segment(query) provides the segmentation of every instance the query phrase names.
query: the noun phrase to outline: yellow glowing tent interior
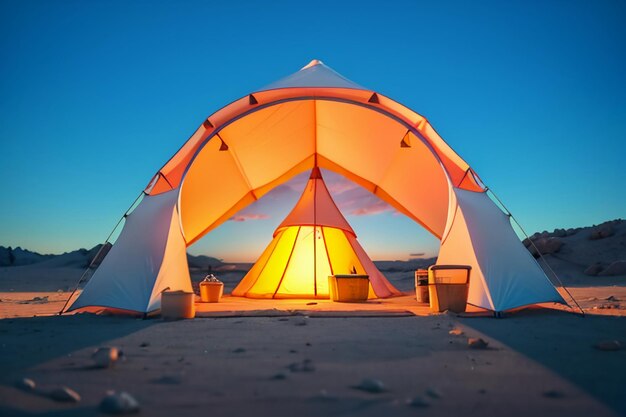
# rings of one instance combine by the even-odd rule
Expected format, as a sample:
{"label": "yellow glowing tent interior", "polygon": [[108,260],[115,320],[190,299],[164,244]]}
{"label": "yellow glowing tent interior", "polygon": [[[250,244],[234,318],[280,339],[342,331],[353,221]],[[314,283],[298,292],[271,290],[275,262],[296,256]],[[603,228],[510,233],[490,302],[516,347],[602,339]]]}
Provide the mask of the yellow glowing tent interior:
{"label": "yellow glowing tent interior", "polygon": [[314,167],[302,195],[296,205],[275,231],[273,239],[260,257],[236,288],[232,291],[232,295],[253,298],[329,298],[328,276],[354,272],[368,275],[370,280],[369,298],[384,298],[401,293],[386,280],[357,241],[355,233],[335,204],[324,182],[319,168]]}
{"label": "yellow glowing tent interior", "polygon": [[112,309],[148,312],[160,309],[160,293],[165,289],[192,290],[185,255],[187,247],[273,188],[299,173],[317,166],[339,173],[373,193],[441,239],[438,263],[472,266],[468,303],[498,312],[530,304],[564,300],[513,231],[509,217],[490,198],[475,172],[443,140],[424,117],[379,93],[350,81],[319,61],[313,61],[299,71],[229,104],[208,117],[174,156],[160,169],[149,183],[139,204],[125,216],[125,224],[117,240],[69,310],[92,309],[98,306]]}

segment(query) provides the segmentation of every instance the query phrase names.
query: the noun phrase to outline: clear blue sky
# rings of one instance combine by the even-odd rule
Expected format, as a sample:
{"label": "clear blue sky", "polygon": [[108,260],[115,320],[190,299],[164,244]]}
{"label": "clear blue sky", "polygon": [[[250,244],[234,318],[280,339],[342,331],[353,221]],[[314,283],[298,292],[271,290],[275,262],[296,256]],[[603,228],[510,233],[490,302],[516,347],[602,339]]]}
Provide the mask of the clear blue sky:
{"label": "clear blue sky", "polygon": [[[426,116],[445,139],[481,176],[529,231],[586,225],[626,215],[626,5],[623,1],[479,2],[361,1],[352,2],[326,1],[307,2],[105,1],[0,1],[0,177],[3,188],[0,210],[0,245],[22,246],[35,250],[55,253],[98,244],[158,168],[175,152],[205,117],[232,100],[295,71],[316,57],[352,80],[391,97]],[[376,258],[406,259],[410,253],[436,251],[436,242],[404,217],[387,212],[358,216],[347,213],[364,246]],[[282,199],[275,195],[278,203],[264,202],[257,207],[269,218],[227,223],[191,249],[195,252],[244,261],[235,248],[245,242],[251,254],[262,249],[297,195]]]}

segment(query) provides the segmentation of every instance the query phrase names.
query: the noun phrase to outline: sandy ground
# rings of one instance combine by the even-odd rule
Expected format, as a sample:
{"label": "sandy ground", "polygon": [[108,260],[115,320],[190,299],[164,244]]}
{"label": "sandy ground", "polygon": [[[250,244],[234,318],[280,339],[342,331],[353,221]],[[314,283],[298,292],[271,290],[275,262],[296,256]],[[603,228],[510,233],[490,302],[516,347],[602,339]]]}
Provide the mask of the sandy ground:
{"label": "sandy ground", "polygon": [[[292,300],[276,303],[269,300],[257,304],[248,300],[226,299],[224,304],[199,306],[199,314],[210,317],[174,322],[83,314],[64,316],[57,315],[69,293],[62,291],[78,278],[73,270],[38,271],[33,266],[0,271],[0,356],[0,416],[86,416],[101,415],[97,407],[107,390],[125,390],[137,398],[143,416],[195,416],[203,414],[218,416],[350,416],[411,415],[520,416],[613,416],[626,415],[626,402],[623,397],[626,380],[626,350],[604,351],[593,348],[598,342],[616,340],[626,346],[626,286],[622,277],[586,280],[600,286],[585,286],[583,279],[569,290],[588,314],[584,319],[565,308],[552,305],[518,311],[502,319],[431,314],[425,306],[418,305],[409,297],[359,306],[357,312],[345,312],[353,307],[329,302]],[[26,392],[15,387],[15,382],[23,377],[33,378],[42,393],[64,384],[78,392],[83,399],[77,404],[57,403],[43,395]],[[111,369],[92,369],[91,352],[101,346],[121,347],[126,359]],[[370,393],[352,388],[366,378],[375,378],[385,383],[385,393]],[[412,289],[411,274],[399,272],[386,274],[399,289]],[[468,349],[467,337],[481,337],[490,343],[487,350]],[[241,272],[220,275],[229,291],[242,276]],[[407,406],[407,399],[417,398],[423,407]],[[448,334],[452,328],[465,332],[459,336]],[[33,281],[18,279],[22,272]]]}
{"label": "sandy ground", "polygon": [[[603,416],[626,415],[623,391],[626,381],[626,350],[613,352],[596,350],[593,345],[603,340],[619,340],[626,345],[626,322],[619,301],[608,301],[604,298],[626,299],[626,287],[573,288],[574,295],[588,312],[586,319],[558,309],[538,308],[518,312],[503,319],[458,317],[446,314],[430,315],[423,306],[412,310],[418,316],[360,317],[330,318],[311,313],[306,319],[306,301],[295,310],[282,306],[283,316],[265,317],[205,318],[174,322],[88,315],[55,316],[68,293],[0,292],[0,352],[0,415],[99,416],[98,405],[107,390],[127,390],[141,402],[143,416],[197,415],[240,416],[249,413],[262,416],[418,415],[451,415],[460,413],[471,416],[534,415]],[[70,386],[83,397],[79,404],[57,403],[41,395],[20,391],[13,384],[22,377],[32,378],[44,392],[60,385]],[[113,369],[91,370],[91,352],[100,346],[119,346],[127,358]],[[367,393],[352,388],[365,378],[375,378],[385,383],[386,393]],[[489,350],[474,350],[467,348],[467,337],[481,337],[489,342]],[[310,372],[293,372],[288,367],[308,360]],[[405,403],[417,396],[426,406],[416,408]],[[268,300],[258,308],[267,310],[276,307]],[[452,328],[463,329],[463,336],[449,335]],[[617,304],[620,308],[597,308]],[[323,310],[317,305],[308,308]]]}
{"label": "sandy ground", "polygon": [[[2,373],[0,391],[0,415],[98,415],[97,406],[107,389],[127,390],[141,402],[143,416],[197,415],[238,416],[253,413],[260,416],[427,415],[531,415],[605,416],[626,414],[623,392],[626,370],[626,351],[608,352],[593,349],[593,344],[601,340],[625,338],[626,320],[620,317],[591,315],[584,319],[565,312],[544,309],[521,312],[504,319],[478,318],[458,318],[446,315],[376,318],[261,317],[202,319],[173,322],[84,315],[5,319],[0,321],[0,366]],[[63,384],[75,389],[83,398],[79,404],[64,404],[13,388],[14,380],[29,376],[44,390]],[[119,346],[128,358],[112,369],[90,369],[93,348],[106,345]],[[372,394],[353,389],[363,378],[377,378],[385,384],[387,392]],[[480,336],[489,342],[489,350],[468,349],[466,336]],[[309,359],[310,372],[291,372],[287,366]],[[428,406],[422,408],[407,406],[406,399],[420,397]],[[460,337],[448,334],[451,328],[460,328],[466,333]]]}

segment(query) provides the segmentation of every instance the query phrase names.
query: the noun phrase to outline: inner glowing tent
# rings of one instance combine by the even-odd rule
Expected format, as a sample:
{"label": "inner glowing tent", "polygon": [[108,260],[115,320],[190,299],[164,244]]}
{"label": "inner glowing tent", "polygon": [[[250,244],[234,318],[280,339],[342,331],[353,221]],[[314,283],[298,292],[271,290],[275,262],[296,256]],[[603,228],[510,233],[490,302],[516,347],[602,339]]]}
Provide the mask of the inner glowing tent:
{"label": "inner glowing tent", "polygon": [[253,298],[329,298],[328,277],[332,275],[355,273],[369,275],[369,298],[383,298],[401,294],[386,279],[369,258],[356,239],[356,235],[335,204],[323,180],[320,170],[316,167],[312,171],[309,179],[299,200],[291,211],[276,229],[273,239],[258,260],[233,291],[232,295]]}
{"label": "inner glowing tent", "polygon": [[[159,170],[146,187],[144,199],[130,216],[140,212],[149,217],[151,210],[140,210],[143,205],[174,205],[158,209],[173,214],[169,232],[157,235],[149,228],[121,234],[124,239],[133,239],[134,252],[111,250],[71,309],[81,308],[90,303],[118,309],[117,295],[124,294],[124,299],[149,296],[136,293],[142,288],[153,288],[158,276],[159,287],[180,288],[189,275],[165,266],[185,264],[186,260],[171,259],[243,208],[298,173],[317,167],[333,170],[360,185],[427,229],[442,242],[440,250],[447,262],[472,266],[468,303],[498,312],[529,304],[563,300],[536,262],[517,239],[508,218],[496,220],[485,213],[502,212],[489,197],[475,172],[443,140],[424,117],[383,95],[354,83],[318,61],[313,61],[300,71],[237,100],[209,116],[174,156]],[[158,308],[160,300],[156,299],[135,311],[151,311]],[[181,235],[180,243],[153,241]],[[162,193],[171,193],[176,199],[154,200]],[[141,270],[128,267],[138,262],[146,265]],[[157,217],[144,219],[147,224],[160,221]],[[140,279],[142,286],[129,284]],[[118,278],[112,281],[111,272]]]}

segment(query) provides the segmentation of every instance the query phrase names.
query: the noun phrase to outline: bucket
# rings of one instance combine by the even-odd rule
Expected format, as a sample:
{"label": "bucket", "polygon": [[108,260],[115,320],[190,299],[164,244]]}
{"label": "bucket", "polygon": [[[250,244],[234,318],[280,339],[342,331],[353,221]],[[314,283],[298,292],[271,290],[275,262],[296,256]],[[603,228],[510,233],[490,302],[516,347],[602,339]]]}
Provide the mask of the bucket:
{"label": "bucket", "polygon": [[428,270],[420,269],[415,271],[415,284],[416,298],[417,302],[424,303],[429,303],[429,297],[428,274]]}
{"label": "bucket", "polygon": [[224,284],[222,282],[203,281],[199,283],[200,293],[201,302],[206,303],[215,303],[219,302],[223,294]]}
{"label": "bucket", "polygon": [[428,268],[428,282],[430,305],[431,311],[436,312],[440,312],[448,310],[458,313],[465,312],[467,303],[469,284],[469,279],[471,268],[470,266],[456,265],[434,265]]}
{"label": "bucket", "polygon": [[161,315],[163,319],[167,320],[190,319],[195,317],[195,310],[194,301],[195,295],[193,292],[175,291],[166,291],[161,294]]}
{"label": "bucket", "polygon": [[331,300],[337,302],[363,302],[367,301],[369,292],[369,275],[348,274],[346,275],[337,275],[329,276],[329,291]]}

